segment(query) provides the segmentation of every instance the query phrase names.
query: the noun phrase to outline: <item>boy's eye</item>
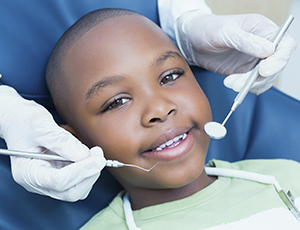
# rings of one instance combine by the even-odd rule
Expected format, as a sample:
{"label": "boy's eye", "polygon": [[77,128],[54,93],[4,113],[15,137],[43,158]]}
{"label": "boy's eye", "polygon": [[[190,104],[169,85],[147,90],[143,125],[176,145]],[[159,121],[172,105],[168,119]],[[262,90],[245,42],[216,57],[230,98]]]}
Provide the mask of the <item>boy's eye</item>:
{"label": "boy's eye", "polygon": [[112,110],[118,108],[122,106],[131,99],[125,98],[116,98],[118,99],[114,99],[111,103],[109,101],[108,103],[105,107],[103,111],[104,112],[108,110]]}
{"label": "boy's eye", "polygon": [[164,76],[160,82],[161,85],[163,85],[171,82],[174,81],[183,74],[183,71],[179,70],[175,70],[175,71],[170,72],[166,75]]}

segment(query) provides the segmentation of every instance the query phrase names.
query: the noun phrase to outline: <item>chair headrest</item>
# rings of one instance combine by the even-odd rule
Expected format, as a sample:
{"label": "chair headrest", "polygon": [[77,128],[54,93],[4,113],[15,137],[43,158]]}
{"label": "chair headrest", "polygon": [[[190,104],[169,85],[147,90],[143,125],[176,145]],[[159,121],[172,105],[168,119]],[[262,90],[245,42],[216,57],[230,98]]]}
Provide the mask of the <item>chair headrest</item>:
{"label": "chair headrest", "polygon": [[50,109],[54,108],[45,80],[45,71],[47,63],[53,48],[60,37],[74,22],[87,13],[96,9],[114,7],[130,9],[138,12],[146,16],[158,24],[157,1],[145,1],[135,0],[125,1],[121,0],[99,1],[91,1],[83,4],[81,0],[64,1],[63,5],[60,0],[42,1],[25,1],[11,0],[1,4],[0,11],[1,19],[2,23],[0,25],[1,30],[0,43],[0,72],[3,76],[0,80],[0,84],[8,85],[13,87],[25,98],[34,100]]}

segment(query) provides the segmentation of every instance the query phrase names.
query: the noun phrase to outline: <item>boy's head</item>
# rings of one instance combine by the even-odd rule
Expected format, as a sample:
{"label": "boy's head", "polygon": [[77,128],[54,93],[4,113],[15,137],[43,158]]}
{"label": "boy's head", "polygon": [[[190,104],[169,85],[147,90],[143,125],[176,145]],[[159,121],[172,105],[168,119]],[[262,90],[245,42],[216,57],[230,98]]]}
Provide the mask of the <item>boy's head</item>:
{"label": "boy's head", "polygon": [[83,17],[63,35],[53,52],[47,68],[47,82],[55,104],[59,112],[65,120],[70,130],[83,142],[90,147],[99,146],[103,149],[106,158],[149,168],[157,162],[161,162],[149,173],[133,168],[127,168],[109,169],[112,173],[129,192],[156,189],[165,189],[186,187],[198,178],[204,177],[203,168],[209,140],[203,129],[204,124],[212,119],[209,104],[205,96],[194,77],[189,67],[177,48],[158,26],[146,18],[134,12],[116,9],[95,11]]}

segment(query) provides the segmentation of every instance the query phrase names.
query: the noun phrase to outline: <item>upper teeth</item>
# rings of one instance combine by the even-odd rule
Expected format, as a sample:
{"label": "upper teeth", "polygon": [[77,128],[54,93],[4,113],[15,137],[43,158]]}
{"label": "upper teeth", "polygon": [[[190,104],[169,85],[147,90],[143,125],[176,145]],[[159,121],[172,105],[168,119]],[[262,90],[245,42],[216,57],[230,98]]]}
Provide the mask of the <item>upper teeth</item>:
{"label": "upper teeth", "polygon": [[165,148],[166,147],[170,146],[174,143],[176,142],[178,143],[176,143],[174,147],[178,145],[181,142],[178,142],[177,141],[181,139],[182,140],[184,140],[187,136],[187,134],[185,133],[183,134],[182,134],[178,136],[177,136],[170,140],[164,143],[155,149],[157,151],[159,151]]}

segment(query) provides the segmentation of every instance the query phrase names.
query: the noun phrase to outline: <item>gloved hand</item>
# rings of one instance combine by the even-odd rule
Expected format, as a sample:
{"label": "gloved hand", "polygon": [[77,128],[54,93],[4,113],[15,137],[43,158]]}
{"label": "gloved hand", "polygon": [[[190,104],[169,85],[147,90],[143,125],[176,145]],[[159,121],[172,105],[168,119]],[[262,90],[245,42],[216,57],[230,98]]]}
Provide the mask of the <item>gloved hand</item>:
{"label": "gloved hand", "polygon": [[75,163],[53,161],[15,157],[11,157],[11,167],[14,180],[29,191],[67,201],[75,201],[86,198],[105,165],[106,160],[103,156],[102,150],[98,147],[90,150],[80,142],[71,134],[56,124],[51,115],[45,108],[32,101],[25,100],[13,89],[7,86],[0,86],[0,134],[5,140],[9,149],[16,150],[34,152],[40,152],[45,151],[55,153],[71,161],[75,161]]}
{"label": "gloved hand", "polygon": [[296,41],[288,35],[285,35],[274,53],[275,48],[271,41],[275,36],[279,29],[272,21],[261,15],[254,14],[234,15],[222,16],[206,13],[200,10],[185,12],[176,20],[175,30],[176,40],[183,54],[190,63],[198,65],[204,68],[226,76],[224,83],[227,87],[234,89],[236,91],[240,90],[249,75],[249,71],[253,68],[260,59],[266,59],[261,62],[259,70],[260,76],[252,87],[251,92],[259,94],[270,88],[278,75],[283,70],[296,47]]}

